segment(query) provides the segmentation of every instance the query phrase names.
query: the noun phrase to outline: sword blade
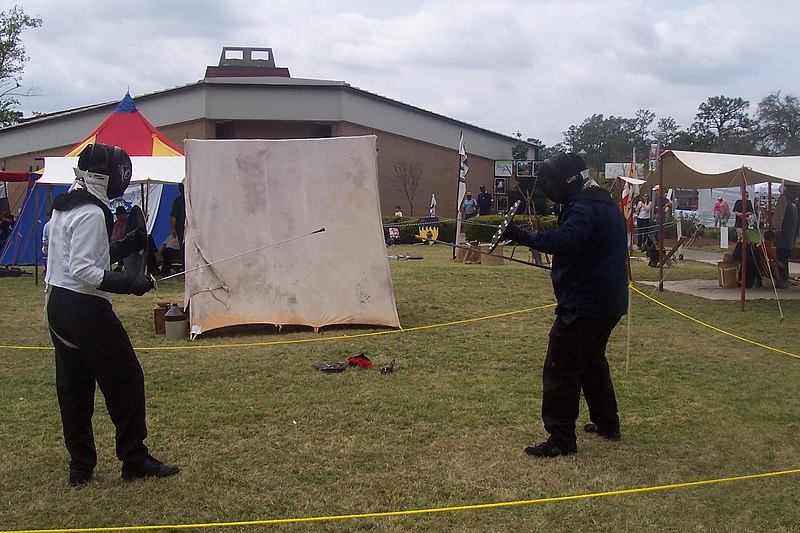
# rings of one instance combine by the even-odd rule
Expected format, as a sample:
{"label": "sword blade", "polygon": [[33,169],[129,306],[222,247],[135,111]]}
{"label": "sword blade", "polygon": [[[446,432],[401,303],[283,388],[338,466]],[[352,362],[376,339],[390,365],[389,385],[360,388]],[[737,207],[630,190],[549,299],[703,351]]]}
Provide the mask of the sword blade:
{"label": "sword blade", "polygon": [[160,279],[160,281],[164,281],[182,275],[226,261],[259,251],[272,247],[287,243],[292,241],[319,233],[324,232],[325,228],[324,227],[306,234],[301,235],[289,238],[279,242],[273,243],[224,258],[191,268],[175,274],[170,275]]}

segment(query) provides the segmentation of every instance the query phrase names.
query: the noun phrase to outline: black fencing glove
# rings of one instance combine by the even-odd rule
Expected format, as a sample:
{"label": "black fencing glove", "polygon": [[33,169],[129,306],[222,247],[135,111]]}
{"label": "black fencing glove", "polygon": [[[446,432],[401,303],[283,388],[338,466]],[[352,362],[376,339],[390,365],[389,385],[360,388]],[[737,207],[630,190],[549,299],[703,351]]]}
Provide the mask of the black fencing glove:
{"label": "black fencing glove", "polygon": [[124,238],[120,240],[110,244],[110,258],[112,264],[121,260],[126,257],[143,249],[146,244],[146,231],[142,228],[138,228],[126,234]]}
{"label": "black fencing glove", "polygon": [[519,230],[519,226],[518,226],[511,220],[505,230],[503,237],[504,239],[511,240],[516,242]]}
{"label": "black fencing glove", "polygon": [[505,232],[504,237],[520,244],[524,245],[531,246],[534,240],[540,231],[540,230],[527,229],[519,226],[512,221],[509,224]]}
{"label": "black fencing glove", "polygon": [[104,271],[104,277],[98,289],[102,291],[118,294],[133,294],[139,296],[143,295],[154,287],[153,283],[151,278],[142,274],[130,274],[126,272],[122,272]]}

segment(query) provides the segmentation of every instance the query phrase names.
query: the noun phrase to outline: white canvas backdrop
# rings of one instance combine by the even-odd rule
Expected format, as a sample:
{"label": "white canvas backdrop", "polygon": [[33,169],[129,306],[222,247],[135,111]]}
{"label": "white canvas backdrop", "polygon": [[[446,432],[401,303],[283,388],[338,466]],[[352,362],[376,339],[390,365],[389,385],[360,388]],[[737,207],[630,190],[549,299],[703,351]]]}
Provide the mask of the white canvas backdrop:
{"label": "white canvas backdrop", "polygon": [[[376,136],[297,140],[186,140],[186,268],[185,299],[188,303],[192,336],[221,327],[244,324],[306,325],[316,328],[340,323],[400,327],[383,237],[377,181]],[[326,231],[277,245],[272,245],[322,228]],[[226,259],[253,250],[257,251]]]}

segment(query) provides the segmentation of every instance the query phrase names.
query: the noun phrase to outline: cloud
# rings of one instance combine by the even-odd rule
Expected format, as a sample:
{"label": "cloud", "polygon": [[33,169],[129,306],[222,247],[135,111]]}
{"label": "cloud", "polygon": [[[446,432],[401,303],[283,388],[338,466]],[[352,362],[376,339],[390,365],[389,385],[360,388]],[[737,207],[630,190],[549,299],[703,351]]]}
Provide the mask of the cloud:
{"label": "cloud", "polygon": [[202,77],[206,66],[216,64],[223,46],[247,45],[272,47],[279,66],[288,67],[294,77],[341,80],[374,93],[510,135],[517,131],[551,144],[562,140],[562,132],[595,113],[631,117],[639,108],[651,109],[660,117],[671,115],[684,127],[689,125],[700,103],[714,95],[741,96],[755,103],[773,90],[796,95],[800,72],[794,26],[800,8],[786,0],[770,2],[770,9],[740,0],[714,1],[686,0],[657,4],[643,0],[533,0],[421,0],[400,2],[349,0],[275,0],[268,3],[219,0],[161,2],[145,0],[134,5],[115,1],[85,0],[79,9],[54,0],[27,0],[24,9],[43,18],[44,26],[22,34],[31,57],[23,81],[40,87],[42,96],[24,101],[25,111],[50,111],[120,99],[129,86],[134,96],[196,81]]}

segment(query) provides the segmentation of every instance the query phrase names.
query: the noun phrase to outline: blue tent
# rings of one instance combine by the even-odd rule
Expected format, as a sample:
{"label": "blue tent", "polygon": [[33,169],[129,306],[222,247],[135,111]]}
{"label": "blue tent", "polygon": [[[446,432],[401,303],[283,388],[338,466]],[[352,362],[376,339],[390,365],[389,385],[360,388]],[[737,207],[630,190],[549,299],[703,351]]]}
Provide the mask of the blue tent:
{"label": "blue tent", "polygon": [[[31,182],[28,186],[20,215],[13,228],[13,232],[7,239],[0,251],[0,265],[44,265],[41,248],[43,228],[48,210],[54,198],[69,188],[65,186],[35,185]],[[173,201],[179,194],[178,185],[164,184],[161,187],[161,198],[155,221],[151,233],[156,244],[163,242],[170,235],[170,226],[169,217]]]}

